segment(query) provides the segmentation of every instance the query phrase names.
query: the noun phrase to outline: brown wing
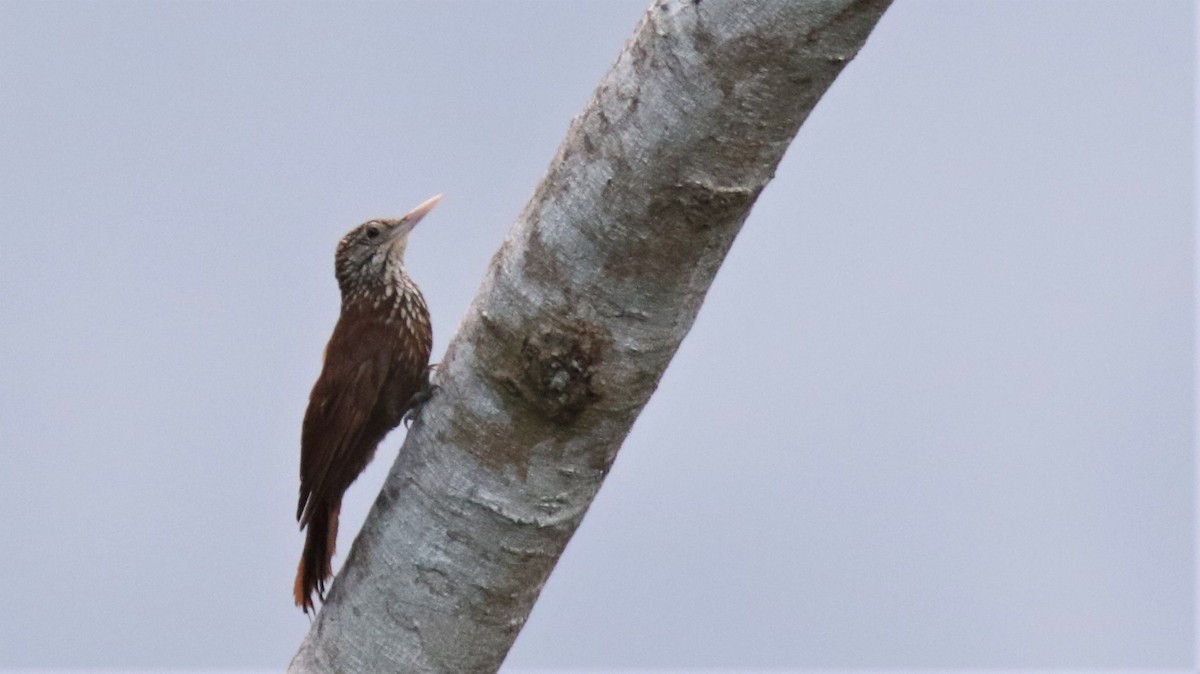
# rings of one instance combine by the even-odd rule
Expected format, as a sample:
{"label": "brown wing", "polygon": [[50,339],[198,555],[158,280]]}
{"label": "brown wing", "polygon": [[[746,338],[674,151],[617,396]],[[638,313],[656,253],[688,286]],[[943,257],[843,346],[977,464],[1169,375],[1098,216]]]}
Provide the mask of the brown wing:
{"label": "brown wing", "polygon": [[380,430],[371,418],[390,375],[392,345],[396,337],[395,328],[376,321],[339,319],[326,349],[323,370],[312,390],[302,429],[301,447],[300,490],[297,515],[302,527],[306,525],[314,504],[340,500],[344,491],[369,461],[376,445],[389,428]]}

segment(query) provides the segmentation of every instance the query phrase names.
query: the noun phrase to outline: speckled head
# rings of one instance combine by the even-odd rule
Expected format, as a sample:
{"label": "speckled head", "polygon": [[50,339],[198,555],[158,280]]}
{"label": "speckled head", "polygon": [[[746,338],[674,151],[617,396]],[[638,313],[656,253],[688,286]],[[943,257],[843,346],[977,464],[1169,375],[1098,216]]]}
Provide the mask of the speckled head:
{"label": "speckled head", "polygon": [[362,286],[384,281],[401,267],[410,231],[443,199],[440,194],[427,200],[399,219],[375,219],[362,224],[347,233],[338,244],[335,259],[335,272],[340,286],[344,292]]}

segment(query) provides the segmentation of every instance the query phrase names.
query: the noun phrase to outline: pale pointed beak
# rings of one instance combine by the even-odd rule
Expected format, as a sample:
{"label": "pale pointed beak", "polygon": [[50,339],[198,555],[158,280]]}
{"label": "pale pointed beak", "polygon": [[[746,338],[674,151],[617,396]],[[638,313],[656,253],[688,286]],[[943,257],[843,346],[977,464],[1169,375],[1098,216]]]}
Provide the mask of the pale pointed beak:
{"label": "pale pointed beak", "polygon": [[443,194],[437,194],[419,205],[397,221],[396,229],[392,232],[392,238],[398,238],[406,236],[443,198]]}

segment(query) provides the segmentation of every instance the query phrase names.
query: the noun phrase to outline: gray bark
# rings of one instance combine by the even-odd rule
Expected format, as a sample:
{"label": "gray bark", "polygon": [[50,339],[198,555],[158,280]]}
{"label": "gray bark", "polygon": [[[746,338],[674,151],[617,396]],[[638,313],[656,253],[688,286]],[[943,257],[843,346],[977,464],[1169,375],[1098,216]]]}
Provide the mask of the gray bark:
{"label": "gray bark", "polygon": [[692,323],[720,263],[800,125],[838,73],[857,52],[891,0],[661,0],[652,5],[583,113],[577,117],[535,194],[501,246],[440,367],[438,391],[408,435],[384,487],[289,670],[293,672],[493,672],[498,669],[558,558],[597,492],[623,441]]}

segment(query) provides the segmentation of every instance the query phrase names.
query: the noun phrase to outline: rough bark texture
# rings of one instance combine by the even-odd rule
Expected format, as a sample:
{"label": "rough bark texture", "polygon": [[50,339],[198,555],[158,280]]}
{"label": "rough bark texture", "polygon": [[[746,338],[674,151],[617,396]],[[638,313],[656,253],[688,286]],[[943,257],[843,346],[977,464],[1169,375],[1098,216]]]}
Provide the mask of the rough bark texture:
{"label": "rough bark texture", "polygon": [[426,405],[291,668],[291,672],[495,672],[522,627],[546,579],[598,490],[623,440],[691,325],[720,263],[800,125],[838,73],[858,50],[891,0],[662,0],[652,5],[582,115],[576,118],[550,169],[498,253],[441,366],[438,394]]}

